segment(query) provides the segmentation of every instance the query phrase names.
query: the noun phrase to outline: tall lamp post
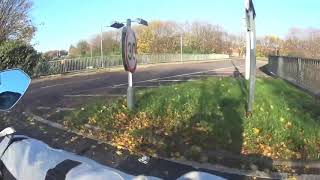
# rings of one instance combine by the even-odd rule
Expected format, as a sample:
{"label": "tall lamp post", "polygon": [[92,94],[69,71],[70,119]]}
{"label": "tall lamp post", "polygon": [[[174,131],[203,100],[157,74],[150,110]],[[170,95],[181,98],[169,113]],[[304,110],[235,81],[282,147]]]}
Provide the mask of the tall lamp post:
{"label": "tall lamp post", "polygon": [[179,28],[180,32],[180,61],[182,64],[183,60],[183,42],[184,28],[183,29],[182,24]]}
{"label": "tall lamp post", "polygon": [[183,58],[183,37],[181,32],[180,39],[180,60],[182,64]]}
{"label": "tall lamp post", "polygon": [[101,29],[100,33],[101,31],[100,36],[100,43],[101,57],[101,63],[103,60],[103,27],[101,24]]}

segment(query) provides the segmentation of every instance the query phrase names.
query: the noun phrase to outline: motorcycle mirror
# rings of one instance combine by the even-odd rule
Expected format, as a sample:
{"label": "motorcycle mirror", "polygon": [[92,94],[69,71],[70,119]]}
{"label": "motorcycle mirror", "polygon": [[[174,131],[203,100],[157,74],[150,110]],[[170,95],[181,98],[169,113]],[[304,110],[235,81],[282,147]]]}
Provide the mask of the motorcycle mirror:
{"label": "motorcycle mirror", "polygon": [[10,69],[12,70],[8,70],[2,71],[0,73],[0,110],[5,111],[7,111],[14,107],[17,102],[19,101],[26,91],[31,81],[31,78],[23,71],[19,69]]}

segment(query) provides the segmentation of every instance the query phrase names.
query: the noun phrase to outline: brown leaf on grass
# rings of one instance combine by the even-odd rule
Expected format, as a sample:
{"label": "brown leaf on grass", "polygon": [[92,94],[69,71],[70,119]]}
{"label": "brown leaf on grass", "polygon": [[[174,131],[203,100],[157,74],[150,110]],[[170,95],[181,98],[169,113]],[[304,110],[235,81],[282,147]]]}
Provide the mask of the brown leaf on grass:
{"label": "brown leaf on grass", "polygon": [[96,123],[96,119],[93,117],[89,117],[89,119],[88,123],[92,125],[95,125]]}
{"label": "brown leaf on grass", "polygon": [[301,153],[296,153],[296,157],[297,159],[301,159],[302,157]]}
{"label": "brown leaf on grass", "polygon": [[285,128],[287,128],[288,129],[292,127],[292,123],[289,121],[288,121],[285,126]]}

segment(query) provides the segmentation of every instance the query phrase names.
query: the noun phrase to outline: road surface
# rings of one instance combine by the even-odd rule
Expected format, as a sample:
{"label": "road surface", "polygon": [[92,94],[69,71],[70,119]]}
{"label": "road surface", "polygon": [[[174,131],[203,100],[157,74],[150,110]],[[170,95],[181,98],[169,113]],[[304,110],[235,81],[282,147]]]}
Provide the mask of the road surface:
{"label": "road surface", "polygon": [[[121,96],[126,94],[127,84],[127,73],[123,71],[119,71],[115,72],[106,72],[77,76],[70,76],[49,80],[39,81],[32,83],[20,104],[24,104],[25,111],[29,110],[29,111],[42,114],[49,114],[56,111],[72,110],[74,108],[78,106],[94,99],[110,99],[117,96]],[[222,61],[199,63],[171,64],[161,64],[146,68],[138,68],[137,72],[133,74],[133,82],[136,89],[147,88],[153,88],[162,85],[183,82],[186,80],[200,78],[206,76],[218,76],[216,75],[232,76],[235,70],[235,65],[242,73],[244,70],[244,61],[233,60],[234,64],[232,64],[230,60],[222,60]]]}

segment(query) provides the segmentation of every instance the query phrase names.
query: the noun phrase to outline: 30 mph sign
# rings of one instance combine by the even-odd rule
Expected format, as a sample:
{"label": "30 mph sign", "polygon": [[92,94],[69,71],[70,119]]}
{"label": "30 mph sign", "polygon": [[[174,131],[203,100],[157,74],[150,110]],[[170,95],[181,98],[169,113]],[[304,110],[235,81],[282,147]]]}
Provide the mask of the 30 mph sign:
{"label": "30 mph sign", "polygon": [[134,73],[136,69],[137,64],[136,53],[136,46],[137,46],[135,33],[134,32],[131,28],[125,27],[124,27],[122,31],[122,54],[123,64],[126,71],[131,71],[129,72]]}

